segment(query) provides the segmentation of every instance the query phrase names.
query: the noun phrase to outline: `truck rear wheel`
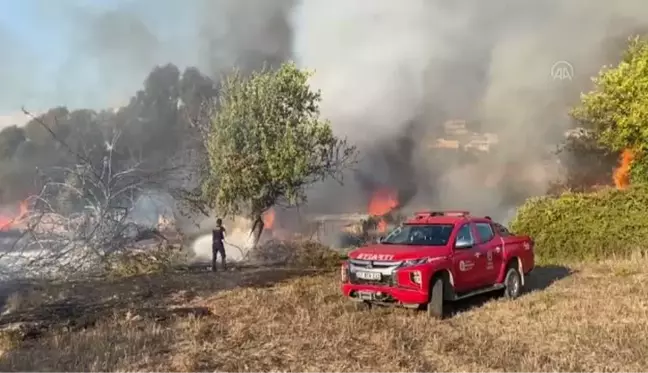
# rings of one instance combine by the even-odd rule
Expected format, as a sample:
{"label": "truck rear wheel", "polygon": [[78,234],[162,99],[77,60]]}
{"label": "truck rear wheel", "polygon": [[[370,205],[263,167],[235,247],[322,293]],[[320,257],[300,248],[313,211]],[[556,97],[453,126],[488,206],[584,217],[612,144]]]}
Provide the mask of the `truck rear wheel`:
{"label": "truck rear wheel", "polygon": [[505,298],[510,299],[515,299],[519,297],[521,293],[522,289],[522,279],[518,269],[514,265],[508,268],[505,278],[504,283],[505,286],[504,293]]}
{"label": "truck rear wheel", "polygon": [[438,277],[433,280],[430,291],[430,299],[427,305],[427,312],[430,317],[437,319],[442,319],[444,315],[443,313],[444,309],[444,282],[442,277]]}

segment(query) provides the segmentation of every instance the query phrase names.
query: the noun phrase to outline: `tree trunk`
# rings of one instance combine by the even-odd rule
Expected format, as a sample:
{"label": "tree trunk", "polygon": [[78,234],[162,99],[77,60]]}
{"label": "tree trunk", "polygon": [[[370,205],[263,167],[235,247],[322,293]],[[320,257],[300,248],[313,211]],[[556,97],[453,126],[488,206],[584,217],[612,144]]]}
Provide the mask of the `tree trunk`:
{"label": "tree trunk", "polygon": [[254,218],[254,222],[250,233],[253,237],[253,248],[256,248],[258,244],[262,234],[264,227],[264,223],[261,215],[258,215]]}

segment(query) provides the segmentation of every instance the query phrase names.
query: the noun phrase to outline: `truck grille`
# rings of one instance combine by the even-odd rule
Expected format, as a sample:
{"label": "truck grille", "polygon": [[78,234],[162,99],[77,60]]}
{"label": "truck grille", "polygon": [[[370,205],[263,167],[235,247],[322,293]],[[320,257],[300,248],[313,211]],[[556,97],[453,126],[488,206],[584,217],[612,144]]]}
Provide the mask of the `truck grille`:
{"label": "truck grille", "polygon": [[[395,285],[394,272],[402,263],[401,261],[393,262],[395,261],[368,261],[351,259],[349,262],[349,280],[351,284],[377,285],[390,286]],[[380,280],[370,280],[358,278],[356,274],[358,272],[367,272],[365,271],[374,272],[378,272],[382,275]]]}
{"label": "truck grille", "polygon": [[404,261],[369,261],[365,260],[349,259],[349,263],[355,267],[364,268],[387,269],[393,269],[399,267]]}

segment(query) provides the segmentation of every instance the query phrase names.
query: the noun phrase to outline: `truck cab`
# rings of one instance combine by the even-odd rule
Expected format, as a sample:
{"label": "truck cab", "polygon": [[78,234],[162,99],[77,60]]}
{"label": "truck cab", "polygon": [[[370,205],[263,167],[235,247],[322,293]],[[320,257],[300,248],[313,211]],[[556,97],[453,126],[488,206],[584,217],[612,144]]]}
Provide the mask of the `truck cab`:
{"label": "truck cab", "polygon": [[348,259],[341,266],[341,293],[362,305],[381,304],[400,305],[406,307],[427,309],[428,314],[436,318],[443,317],[444,304],[479,294],[500,290],[509,298],[515,298],[520,295],[525,284],[525,277],[534,269],[534,241],[529,237],[512,234],[502,225],[487,217],[471,216],[468,211],[423,211],[417,213],[378,242],[350,251]]}

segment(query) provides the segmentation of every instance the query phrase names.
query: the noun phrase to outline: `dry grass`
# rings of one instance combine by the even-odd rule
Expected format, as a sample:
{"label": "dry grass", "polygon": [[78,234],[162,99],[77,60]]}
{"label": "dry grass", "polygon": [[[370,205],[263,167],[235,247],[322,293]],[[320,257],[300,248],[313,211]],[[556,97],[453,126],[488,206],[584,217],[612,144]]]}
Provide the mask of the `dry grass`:
{"label": "dry grass", "polygon": [[[378,309],[357,312],[339,293],[337,278],[331,274],[304,275],[293,271],[236,272],[214,275],[207,273],[173,275],[160,285],[153,278],[131,279],[131,285],[120,283],[105,285],[120,297],[135,299],[128,307],[117,304],[107,306],[105,316],[79,327],[55,328],[19,343],[10,343],[0,361],[0,370],[113,371],[117,370],[228,371],[402,371],[466,370],[493,371],[648,371],[648,295],[646,262],[618,262],[576,267],[571,275],[561,267],[540,267],[532,285],[535,290],[513,302],[489,298],[461,304],[457,314],[445,321],[430,320],[421,312],[399,309]],[[3,324],[10,315],[29,314],[37,302],[32,299],[1,318]],[[68,291],[51,299],[75,299],[75,290],[62,286],[57,289],[43,289],[42,293]],[[191,310],[202,309],[203,313],[160,314],[174,307]],[[153,287],[155,295],[145,296],[147,284]],[[48,297],[41,295],[44,304],[52,304]],[[266,282],[264,287],[250,286]]]}

